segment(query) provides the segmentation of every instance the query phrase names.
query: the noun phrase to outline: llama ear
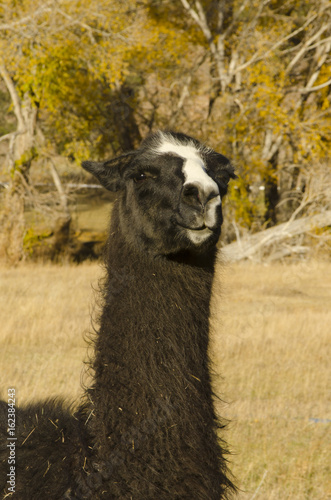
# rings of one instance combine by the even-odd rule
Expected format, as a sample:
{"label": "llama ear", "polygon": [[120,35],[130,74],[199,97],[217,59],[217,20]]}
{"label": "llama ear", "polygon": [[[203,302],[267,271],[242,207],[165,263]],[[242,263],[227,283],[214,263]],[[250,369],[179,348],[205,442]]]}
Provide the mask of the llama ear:
{"label": "llama ear", "polygon": [[123,170],[130,162],[135,154],[135,152],[130,152],[122,155],[113,159],[102,162],[86,161],[82,162],[82,167],[89,172],[94,175],[105,188],[110,191],[116,192],[123,188],[124,184],[122,174]]}
{"label": "llama ear", "polygon": [[221,190],[221,195],[224,196],[227,192],[230,179],[236,179],[237,177],[234,171],[234,167],[226,157],[221,154],[217,153],[213,153],[210,159],[210,167],[216,178],[220,186]]}

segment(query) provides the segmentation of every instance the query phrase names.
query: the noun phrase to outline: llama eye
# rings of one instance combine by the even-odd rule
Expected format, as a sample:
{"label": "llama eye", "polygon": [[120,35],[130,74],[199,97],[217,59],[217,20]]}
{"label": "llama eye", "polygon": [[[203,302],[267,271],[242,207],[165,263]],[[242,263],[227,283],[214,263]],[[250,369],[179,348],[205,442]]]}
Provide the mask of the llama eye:
{"label": "llama eye", "polygon": [[149,172],[143,172],[133,175],[132,177],[135,183],[140,183],[148,179],[155,179],[157,178],[157,174],[153,172]]}
{"label": "llama eye", "polygon": [[147,179],[147,175],[143,173],[141,173],[137,174],[137,175],[133,177],[133,179],[135,183],[139,183]]}

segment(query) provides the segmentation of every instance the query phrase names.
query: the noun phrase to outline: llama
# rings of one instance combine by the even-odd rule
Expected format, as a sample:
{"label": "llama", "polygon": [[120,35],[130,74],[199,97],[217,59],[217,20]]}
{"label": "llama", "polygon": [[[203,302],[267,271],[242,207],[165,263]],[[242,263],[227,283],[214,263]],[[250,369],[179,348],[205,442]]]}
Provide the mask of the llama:
{"label": "llama", "polygon": [[[233,167],[225,157],[184,134],[159,131],[144,140],[138,149],[105,162],[83,162],[83,167],[95,176],[106,189],[119,192],[112,211],[109,236],[105,252],[106,275],[102,291],[103,304],[94,341],[93,383],[86,391],[80,408],[74,414],[60,402],[48,401],[17,410],[16,432],[15,499],[57,499],[212,500],[227,498],[235,491],[225,459],[226,447],[217,434],[222,426],[214,413],[208,354],[209,307],[216,255],[216,244],[221,234],[222,214],[221,199],[226,193],[229,180],[235,177]],[[0,450],[1,478],[8,474],[7,405],[1,405],[2,443]],[[1,479],[2,493],[8,493],[7,479]]]}

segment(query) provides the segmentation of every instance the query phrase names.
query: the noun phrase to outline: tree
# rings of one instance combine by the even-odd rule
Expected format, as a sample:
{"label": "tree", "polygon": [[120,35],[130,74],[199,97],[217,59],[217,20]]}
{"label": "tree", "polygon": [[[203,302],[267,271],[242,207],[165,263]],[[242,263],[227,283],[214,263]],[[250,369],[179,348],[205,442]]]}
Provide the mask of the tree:
{"label": "tree", "polygon": [[[124,98],[123,82],[127,64],[125,54],[128,49],[126,39],[130,34],[130,26],[125,25],[124,13],[128,6],[124,1],[119,8],[108,2],[40,2],[22,1],[18,10],[15,1],[6,0],[0,6],[0,43],[1,57],[0,74],[9,92],[17,122],[16,130],[1,136],[0,141],[8,141],[7,167],[10,172],[10,185],[6,193],[2,230],[5,251],[10,261],[17,262],[23,255],[23,236],[26,229],[24,222],[24,200],[25,184],[29,182],[29,172],[32,160],[41,155],[48,157],[55,148],[61,153],[79,158],[86,155],[89,150],[97,151],[106,147],[108,141],[114,148],[132,146],[140,133],[135,128],[129,104]],[[114,127],[107,126],[116,113],[117,123],[132,121],[130,135],[120,131],[109,140]],[[56,173],[55,167],[50,162],[53,178]],[[67,216],[62,222],[67,225]],[[107,52],[110,59],[106,61]]]}
{"label": "tree", "polygon": [[[163,66],[174,67],[174,61],[178,62],[178,35],[165,24],[161,27],[146,17],[144,6],[141,2],[90,1],[80,0],[59,2],[52,0],[47,2],[22,0],[18,9],[15,0],[5,0],[0,5],[0,48],[2,56],[1,74],[11,97],[17,121],[17,130],[0,138],[9,142],[7,167],[11,172],[11,186],[7,193],[6,213],[16,214],[11,223],[18,235],[12,245],[18,249],[24,230],[23,215],[24,205],[23,200],[24,182],[29,182],[29,171],[32,159],[51,156],[55,151],[77,162],[91,155],[100,156],[134,148],[141,138],[141,131],[151,130],[154,120],[138,109],[138,101],[144,102],[144,93],[140,91],[146,80],[156,70],[161,75]],[[20,201],[20,206],[12,211],[14,192]],[[21,247],[14,260],[23,255]],[[165,47],[167,51],[167,61],[163,58]],[[6,244],[12,240],[6,234],[5,239]],[[160,51],[161,38],[164,46]]]}
{"label": "tree", "polygon": [[[222,141],[229,146],[229,153],[239,165],[248,165],[241,168],[241,175],[244,186],[240,191],[240,197],[235,197],[238,203],[244,192],[249,193],[249,186],[259,183],[265,188],[265,220],[270,225],[289,217],[302,196],[305,183],[302,173],[307,164],[326,161],[330,140],[330,49],[331,45],[330,30],[331,2],[292,0],[285,3],[277,1],[199,1],[178,0],[175,8],[181,7],[191,28],[195,28],[200,34],[194,41],[208,51],[210,81],[208,118],[204,124],[204,134],[217,145]],[[280,211],[276,206],[294,190],[298,193],[296,203],[292,197],[288,204],[282,203]],[[256,212],[252,203],[247,203],[248,217]],[[162,8],[174,12],[173,3]],[[152,2],[153,7],[160,6],[160,2]]]}
{"label": "tree", "polygon": [[[133,148],[145,134],[157,127],[174,127],[196,135],[233,158],[241,175],[229,198],[229,207],[240,224],[250,229],[264,224],[271,225],[287,218],[295,211],[303,196],[310,165],[327,161],[327,152],[330,142],[330,4],[325,0],[289,0],[285,3],[277,0],[230,0],[177,0],[173,2],[157,0],[124,1],[120,3],[108,0],[20,1],[20,9],[15,0],[3,0],[0,6],[0,35],[1,75],[11,97],[18,127],[0,138],[8,143],[8,167],[16,179],[8,193],[19,192],[28,180],[32,160],[57,153],[76,161],[91,156],[100,157]],[[8,194],[8,210],[13,203]],[[260,193],[257,201],[255,191]]]}

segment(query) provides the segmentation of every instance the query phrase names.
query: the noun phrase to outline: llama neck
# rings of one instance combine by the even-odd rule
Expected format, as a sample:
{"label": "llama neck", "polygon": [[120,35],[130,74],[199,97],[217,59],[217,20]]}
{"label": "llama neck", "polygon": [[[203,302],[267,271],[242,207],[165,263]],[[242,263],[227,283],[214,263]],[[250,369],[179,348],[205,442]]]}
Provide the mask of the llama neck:
{"label": "llama neck", "polygon": [[[89,425],[94,441],[94,447],[102,463],[111,463],[111,475],[119,484],[121,475],[130,462],[135,475],[151,483],[156,480],[155,471],[147,474],[140,468],[151,461],[164,471],[163,479],[172,477],[174,467],[178,472],[176,485],[185,480],[184,491],[191,491],[187,482],[198,466],[206,478],[198,484],[207,491],[215,487],[216,495],[200,498],[219,498],[220,471],[220,451],[216,435],[217,424],[212,403],[212,395],[208,367],[208,350],[209,308],[215,255],[197,265],[185,264],[182,258],[151,258],[145,254],[128,250],[116,235],[108,246],[107,267],[107,282],[104,292],[104,305],[95,346],[95,359],[93,365],[95,373],[94,386],[87,392],[93,406]],[[169,483],[167,498],[172,498],[172,487]],[[215,481],[216,486],[207,486],[208,481]],[[143,491],[146,485],[139,484],[138,490]],[[118,497],[124,498],[122,490]]]}
{"label": "llama neck", "polygon": [[[110,406],[125,407],[129,401],[134,412],[146,411],[146,401],[152,401],[158,398],[174,399],[183,397],[190,386],[195,393],[205,382],[209,384],[207,348],[208,350],[209,306],[214,268],[215,252],[211,253],[208,259],[191,256],[154,257],[131,248],[125,244],[118,231],[112,231],[110,237],[106,259],[107,267],[104,294],[104,306],[101,318],[99,331],[95,346],[95,359],[94,363],[95,377],[93,401],[97,405],[98,399],[97,394],[106,394]],[[107,410],[108,416],[113,412]],[[106,408],[103,401],[102,408]]]}

